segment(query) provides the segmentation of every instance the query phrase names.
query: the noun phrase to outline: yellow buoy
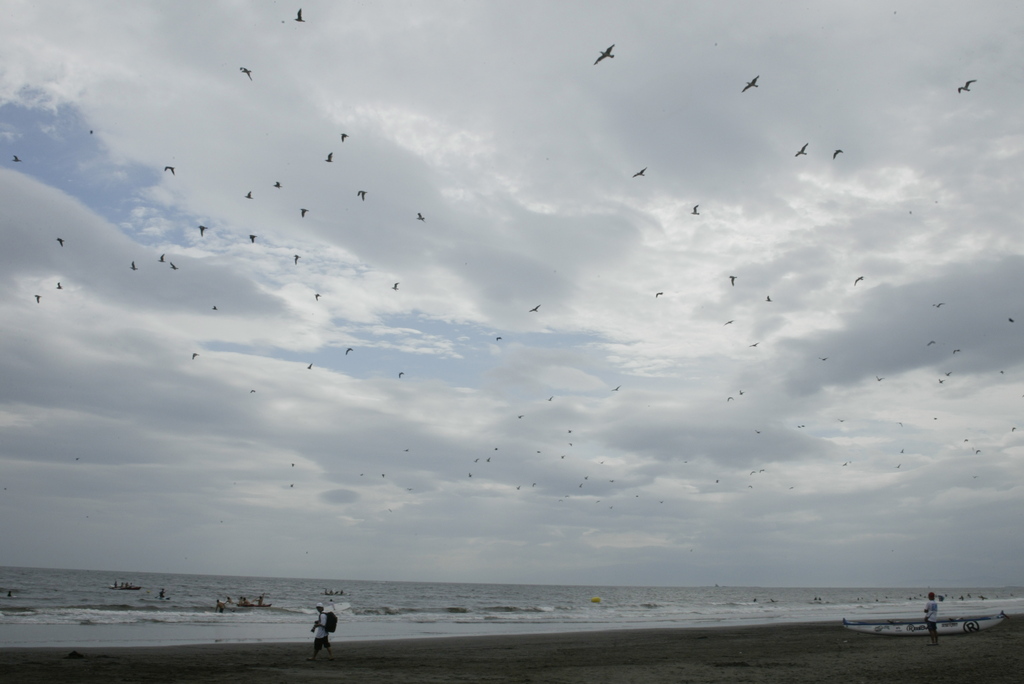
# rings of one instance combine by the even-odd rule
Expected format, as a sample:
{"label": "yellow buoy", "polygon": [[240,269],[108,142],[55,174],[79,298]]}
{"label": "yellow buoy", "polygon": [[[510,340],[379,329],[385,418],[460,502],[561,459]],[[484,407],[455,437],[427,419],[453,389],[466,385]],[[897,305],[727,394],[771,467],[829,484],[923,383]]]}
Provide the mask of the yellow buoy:
{"label": "yellow buoy", "polygon": [[599,603],[601,602],[601,598],[599,597],[592,597],[591,601],[594,603]]}

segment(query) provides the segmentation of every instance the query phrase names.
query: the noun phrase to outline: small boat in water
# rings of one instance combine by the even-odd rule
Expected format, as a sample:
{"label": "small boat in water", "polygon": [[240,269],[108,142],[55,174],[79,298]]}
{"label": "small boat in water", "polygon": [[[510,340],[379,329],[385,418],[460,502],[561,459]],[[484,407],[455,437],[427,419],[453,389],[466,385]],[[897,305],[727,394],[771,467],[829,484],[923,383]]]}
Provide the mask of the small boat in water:
{"label": "small boat in water", "polygon": [[[873,634],[900,636],[927,635],[928,631],[925,620],[916,618],[908,619],[880,619],[864,621],[859,621],[843,619],[843,626],[855,631]],[[939,635],[948,635],[967,634],[990,628],[999,624],[1008,617],[1002,610],[999,614],[993,615],[962,617],[941,619],[936,622],[936,628]]]}

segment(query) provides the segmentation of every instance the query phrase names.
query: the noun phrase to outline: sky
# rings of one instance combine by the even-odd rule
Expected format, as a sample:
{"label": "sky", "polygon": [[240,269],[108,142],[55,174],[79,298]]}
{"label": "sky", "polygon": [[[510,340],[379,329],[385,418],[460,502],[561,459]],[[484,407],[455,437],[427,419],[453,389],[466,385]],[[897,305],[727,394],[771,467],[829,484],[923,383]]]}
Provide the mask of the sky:
{"label": "sky", "polygon": [[598,585],[1019,586],[1024,575],[1024,198],[1024,12],[1019,3],[856,2],[272,2],[78,3],[2,0],[0,17],[0,565],[349,579]]}

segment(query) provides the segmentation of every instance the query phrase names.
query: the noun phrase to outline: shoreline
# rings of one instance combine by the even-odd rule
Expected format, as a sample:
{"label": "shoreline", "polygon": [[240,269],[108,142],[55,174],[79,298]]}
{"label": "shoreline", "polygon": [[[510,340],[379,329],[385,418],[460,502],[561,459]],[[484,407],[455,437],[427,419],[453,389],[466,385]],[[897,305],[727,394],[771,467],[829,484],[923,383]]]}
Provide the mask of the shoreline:
{"label": "shoreline", "polygon": [[69,649],[53,647],[0,648],[0,679],[6,682],[40,681],[42,677],[89,683],[116,681],[172,682],[177,681],[222,682],[245,680],[250,684],[335,680],[359,682],[561,682],[566,684],[711,682],[814,683],[839,675],[856,682],[876,680],[946,682],[985,678],[986,683],[1018,682],[1024,666],[1024,616],[1016,615],[995,628],[974,634],[943,637],[938,647],[929,648],[927,637],[889,637],[853,632],[833,623],[788,623],[775,625],[637,629],[539,634],[425,637],[401,639],[347,641],[334,636],[333,661],[308,662],[312,639],[304,643],[278,642],[181,646],[100,647],[76,649],[83,658],[68,658]]}

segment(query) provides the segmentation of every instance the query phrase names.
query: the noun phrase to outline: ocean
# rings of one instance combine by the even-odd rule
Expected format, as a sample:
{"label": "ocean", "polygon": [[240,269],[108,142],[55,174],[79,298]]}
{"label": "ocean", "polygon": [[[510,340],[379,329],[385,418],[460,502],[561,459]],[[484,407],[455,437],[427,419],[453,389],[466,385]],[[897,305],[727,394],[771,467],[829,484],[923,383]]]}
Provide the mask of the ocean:
{"label": "ocean", "polygon": [[[333,641],[338,641],[672,627],[698,627],[805,622],[840,622],[844,618],[920,616],[928,589],[944,596],[939,612],[944,616],[1023,612],[1024,588],[829,588],[564,586],[340,580],[117,572],[0,567],[0,647],[35,647],[142,646],[209,643],[298,642],[309,640],[318,600],[340,617]],[[242,595],[254,602],[262,595],[266,608],[244,608],[236,605]],[[127,582],[142,588],[117,591],[110,586]],[[224,613],[216,611],[216,602],[231,597]],[[162,588],[168,600],[157,598]]]}

